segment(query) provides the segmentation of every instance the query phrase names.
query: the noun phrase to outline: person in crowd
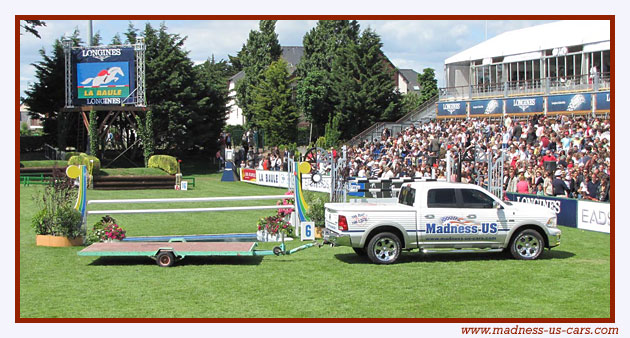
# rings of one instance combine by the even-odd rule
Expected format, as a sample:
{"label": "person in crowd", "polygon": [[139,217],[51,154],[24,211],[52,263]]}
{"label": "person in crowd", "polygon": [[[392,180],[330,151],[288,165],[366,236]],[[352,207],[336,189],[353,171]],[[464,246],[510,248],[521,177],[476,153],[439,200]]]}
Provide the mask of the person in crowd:
{"label": "person in crowd", "polygon": [[530,189],[529,184],[526,179],[524,174],[520,174],[518,184],[517,182],[516,192],[526,194],[530,193]]}
{"label": "person in crowd", "polygon": [[562,179],[562,174],[561,170],[556,170],[555,174],[555,178],[552,182],[553,196],[558,196],[567,197],[570,191],[569,188]]}
{"label": "person in crowd", "polygon": [[590,200],[594,200],[595,201],[599,200],[600,190],[600,183],[597,174],[593,173],[591,177],[591,181],[587,183],[587,191],[588,193],[586,198]]}

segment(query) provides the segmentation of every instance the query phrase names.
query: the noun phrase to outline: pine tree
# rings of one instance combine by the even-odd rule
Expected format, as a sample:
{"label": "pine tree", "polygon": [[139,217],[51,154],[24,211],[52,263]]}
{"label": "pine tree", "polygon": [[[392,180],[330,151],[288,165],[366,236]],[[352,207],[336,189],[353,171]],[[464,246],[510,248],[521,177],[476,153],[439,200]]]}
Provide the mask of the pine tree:
{"label": "pine tree", "polygon": [[264,130],[265,140],[265,145],[270,146],[274,146],[296,142],[297,134],[297,124],[299,116],[295,107],[292,101],[292,93],[291,82],[287,62],[281,59],[272,63],[262,75],[257,85],[252,90],[252,98],[251,113],[258,126]]}
{"label": "pine tree", "polygon": [[[34,118],[43,119],[44,133],[52,137],[57,146],[63,149],[69,142],[73,143],[72,137],[77,135],[71,133],[73,122],[76,122],[76,115],[60,113],[65,104],[65,57],[61,38],[54,41],[51,55],[47,54],[45,49],[42,48],[39,52],[42,58],[42,61],[32,64],[35,68],[35,76],[37,80],[25,91],[26,96],[23,102],[29,106],[30,116]],[[73,46],[78,46],[82,43],[78,29],[75,29],[71,38]]]}
{"label": "pine tree", "polygon": [[155,30],[151,25],[147,24],[143,33],[147,47],[146,54],[146,76],[147,100],[151,107],[154,115],[153,126],[158,146],[178,152],[189,151],[202,148],[207,151],[216,150],[216,137],[224,125],[225,105],[227,101],[227,92],[218,82],[226,82],[226,79],[217,80],[204,74],[203,69],[196,70],[183,47],[185,39],[176,34],[169,34],[165,25],[161,25],[159,30]]}
{"label": "pine tree", "polygon": [[112,45],[122,45],[123,43],[122,41],[119,33],[116,33],[112,39],[111,44]]}
{"label": "pine tree", "polygon": [[248,39],[241,51],[240,61],[246,76],[236,85],[238,103],[241,108],[249,126],[256,127],[261,125],[253,118],[252,107],[253,101],[251,91],[257,86],[264,71],[272,62],[278,60],[281,55],[281,48],[275,30],[275,20],[261,20],[259,24],[259,31],[251,30]]}
{"label": "pine tree", "polygon": [[313,132],[316,137],[324,134],[324,127],[329,122],[330,116],[337,102],[333,99],[332,84],[333,79],[332,72],[333,62],[341,49],[356,44],[358,40],[360,29],[357,21],[337,20],[320,20],[314,28],[303,37],[304,55],[297,68],[299,80],[296,87],[296,103],[300,111],[313,125]]}
{"label": "pine tree", "polygon": [[418,82],[421,88],[421,94],[420,92],[421,99],[422,104],[427,101],[431,98],[438,94],[439,91],[437,85],[437,80],[435,77],[435,71],[431,68],[425,68],[422,73],[418,75]]}

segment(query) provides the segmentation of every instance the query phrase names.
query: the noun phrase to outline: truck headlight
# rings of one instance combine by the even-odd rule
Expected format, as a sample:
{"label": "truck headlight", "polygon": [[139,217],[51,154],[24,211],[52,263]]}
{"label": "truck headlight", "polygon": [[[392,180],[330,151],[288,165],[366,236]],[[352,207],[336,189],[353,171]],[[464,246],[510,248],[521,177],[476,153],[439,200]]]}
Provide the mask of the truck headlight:
{"label": "truck headlight", "polygon": [[546,224],[546,226],[552,228],[556,228],[557,226],[557,217],[555,216],[550,218],[549,218]]}

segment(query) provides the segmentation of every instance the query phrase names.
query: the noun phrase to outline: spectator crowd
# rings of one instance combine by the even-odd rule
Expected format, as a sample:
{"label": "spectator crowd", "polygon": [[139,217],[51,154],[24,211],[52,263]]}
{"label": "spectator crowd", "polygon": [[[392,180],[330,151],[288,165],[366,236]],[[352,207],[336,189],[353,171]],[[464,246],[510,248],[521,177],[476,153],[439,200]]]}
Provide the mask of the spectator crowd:
{"label": "spectator crowd", "polygon": [[461,157],[461,181],[487,186],[488,178],[488,155],[496,160],[502,157],[504,161],[503,187],[505,191],[552,196],[558,196],[603,201],[609,201],[610,179],[610,119],[586,116],[576,117],[563,116],[547,117],[537,115],[517,120],[508,117],[502,120],[476,119],[462,120],[439,120],[426,123],[415,123],[394,135],[386,128],[379,139],[364,142],[348,149],[350,176],[376,178],[423,177],[446,178],[446,159],[447,153],[454,159]]}

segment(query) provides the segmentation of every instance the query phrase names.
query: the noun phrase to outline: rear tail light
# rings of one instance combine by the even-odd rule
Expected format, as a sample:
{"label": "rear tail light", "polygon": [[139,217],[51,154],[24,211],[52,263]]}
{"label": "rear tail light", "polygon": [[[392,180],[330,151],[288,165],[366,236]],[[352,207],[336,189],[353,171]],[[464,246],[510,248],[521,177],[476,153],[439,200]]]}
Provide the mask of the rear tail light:
{"label": "rear tail light", "polygon": [[339,215],[338,220],[338,229],[342,231],[348,231],[348,225],[347,220],[345,216]]}

